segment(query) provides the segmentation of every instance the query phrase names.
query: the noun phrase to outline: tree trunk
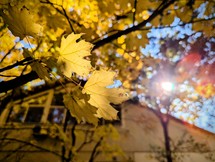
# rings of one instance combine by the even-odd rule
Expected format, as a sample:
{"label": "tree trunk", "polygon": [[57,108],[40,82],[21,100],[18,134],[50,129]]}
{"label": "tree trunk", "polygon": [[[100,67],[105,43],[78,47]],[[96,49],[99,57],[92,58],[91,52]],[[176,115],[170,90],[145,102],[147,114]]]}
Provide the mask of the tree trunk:
{"label": "tree trunk", "polygon": [[166,120],[162,118],[161,120],[161,124],[163,128],[164,137],[165,145],[166,156],[167,162],[173,162],[172,158],[172,154],[171,150],[170,141],[168,129],[168,124],[169,120],[168,119]]}

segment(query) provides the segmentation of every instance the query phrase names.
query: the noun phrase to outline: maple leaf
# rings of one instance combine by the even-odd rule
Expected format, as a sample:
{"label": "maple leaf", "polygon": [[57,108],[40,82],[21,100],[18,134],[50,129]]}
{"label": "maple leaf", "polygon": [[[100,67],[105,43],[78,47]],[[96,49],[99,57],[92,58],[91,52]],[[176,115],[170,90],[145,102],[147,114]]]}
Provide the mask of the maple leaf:
{"label": "maple leaf", "polygon": [[102,70],[96,70],[98,71],[94,71],[89,79],[86,83],[82,91],[82,92],[90,95],[90,99],[88,102],[92,105],[98,108],[97,113],[97,117],[102,117],[108,120],[118,119],[117,118],[117,110],[116,110],[109,104],[111,103],[115,104],[119,104],[128,99],[128,97],[124,90],[120,88],[109,88],[107,87],[114,84],[113,80],[116,74],[115,72]]}
{"label": "maple leaf", "polygon": [[60,51],[59,49],[60,55],[58,61],[59,64],[64,65],[62,69],[62,72],[65,76],[70,77],[71,77],[72,72],[74,72],[79,75],[82,76],[87,76],[89,73],[92,66],[91,67],[90,61],[85,59],[84,57],[89,56],[93,45],[83,40],[77,41],[81,36],[83,34],[73,34],[73,33],[69,35],[68,34],[67,38],[62,38],[61,42]]}
{"label": "maple leaf", "polygon": [[8,12],[2,14],[2,18],[3,17],[5,22],[8,26],[8,27],[15,37],[16,35],[22,39],[26,36],[31,36],[35,37],[39,36],[42,30],[42,26],[36,22],[35,15],[34,15],[31,13],[25,8],[23,8],[20,10],[15,7],[10,7],[8,11]]}
{"label": "maple leaf", "polygon": [[35,62],[34,62],[30,64],[32,69],[33,70],[38,74],[39,78],[46,80],[50,80],[51,78],[47,68],[42,65],[44,64],[42,64],[37,61]]}
{"label": "maple leaf", "polygon": [[64,95],[64,103],[65,105],[69,110],[72,116],[76,118],[78,122],[79,123],[84,120],[85,121],[92,124],[97,125],[98,123],[98,118],[95,116],[97,108],[96,108],[88,103],[87,100],[87,95],[83,95],[80,90],[80,94],[78,91],[74,91],[72,94],[68,94]]}

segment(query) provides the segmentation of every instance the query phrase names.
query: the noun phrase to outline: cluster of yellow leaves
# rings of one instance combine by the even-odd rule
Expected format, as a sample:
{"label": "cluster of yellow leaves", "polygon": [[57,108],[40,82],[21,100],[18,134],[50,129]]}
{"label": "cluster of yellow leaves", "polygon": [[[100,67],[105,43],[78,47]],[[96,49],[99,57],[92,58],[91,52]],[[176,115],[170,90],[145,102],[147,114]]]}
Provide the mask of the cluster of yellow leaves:
{"label": "cluster of yellow leaves", "polygon": [[[118,104],[124,101],[128,98],[125,93],[123,89],[115,88],[109,88],[107,87],[115,83],[113,81],[116,74],[115,72],[102,69],[103,70],[99,70],[93,71],[85,85],[82,92],[88,94],[90,97],[88,102],[85,96],[79,94],[78,97],[73,93],[73,95],[68,95],[64,97],[64,101],[67,107],[69,108],[72,115],[78,118],[78,121],[81,121],[83,117],[87,121],[94,124],[98,121],[92,116],[95,115],[100,118],[102,117],[109,120],[117,119],[117,111],[109,103]],[[62,37],[61,46],[59,52],[60,54],[58,59],[58,63],[64,64],[65,68],[62,69],[63,74],[70,78],[73,71],[74,72],[81,76],[86,76],[90,74],[91,66],[90,61],[83,58],[90,55],[90,50],[93,46],[91,44],[82,40],[78,42],[75,41],[80,38],[81,34],[70,34],[66,39]],[[98,110],[95,112],[95,108]],[[89,112],[86,111],[89,110]]]}
{"label": "cluster of yellow leaves", "polygon": [[[14,7],[10,6],[7,11],[6,9],[2,16],[9,29],[13,35],[26,40],[30,43],[29,45],[32,51],[28,50],[24,50],[23,54],[25,58],[30,57],[33,59],[31,66],[32,70],[36,71],[38,75],[41,79],[48,80],[51,78],[51,69],[54,67],[65,76],[70,79],[73,73],[74,73],[81,77],[88,78],[88,80],[81,93],[79,88],[64,96],[64,102],[66,106],[70,111],[72,116],[76,117],[78,122],[85,121],[97,125],[98,121],[98,117],[111,120],[113,119],[117,119],[117,111],[110,105],[111,103],[118,104],[129,98],[126,95],[124,90],[113,88],[107,88],[107,86],[112,85],[115,74],[115,72],[103,70],[93,70],[91,62],[88,58],[91,54],[92,44],[81,39],[82,34],[76,34],[72,33],[61,39],[60,47],[53,49],[49,43],[54,41],[58,41],[56,37],[52,37],[52,34],[47,32],[42,36],[47,36],[51,39],[42,39],[36,48],[34,46],[43,34],[43,26],[38,23],[38,16],[36,12],[31,12],[25,7]],[[87,3],[81,2],[83,9],[79,8],[81,13],[86,9],[87,9],[92,22],[98,22],[97,14],[91,12],[91,5],[96,6],[98,2],[91,3]],[[55,32],[63,33],[57,27]],[[55,52],[58,54],[51,55]],[[93,8],[95,11],[99,9]],[[95,19],[91,19],[92,15]],[[63,3],[58,5],[64,5]],[[33,50],[38,48],[38,50]]]}
{"label": "cluster of yellow leaves", "polygon": [[76,10],[78,15],[81,19],[79,23],[84,25],[87,28],[91,28],[89,27],[94,28],[95,26],[95,22],[96,24],[99,20],[99,18],[100,12],[98,8],[98,2],[95,0],[81,0],[76,3],[75,1],[73,2],[71,7],[75,9],[73,10]]}
{"label": "cluster of yellow leaves", "polygon": [[213,84],[209,83],[204,85],[199,85],[194,89],[198,92],[197,93],[206,98],[209,98],[215,95],[215,86]]}
{"label": "cluster of yellow leaves", "polygon": [[[116,111],[111,107],[110,103],[119,103],[126,99],[125,94],[121,89],[112,89],[106,87],[113,84],[113,77],[115,73],[111,71],[101,70],[95,71],[92,66],[92,61],[89,59],[94,57],[90,52],[93,45],[81,39],[82,34],[69,34],[73,30],[78,33],[87,33],[82,36],[87,38],[87,40],[100,40],[104,34],[110,35],[114,32],[128,28],[148,19],[152,13],[163,1],[138,0],[135,7],[132,0],[115,0],[106,1],[90,0],[70,1],[52,0],[41,3],[39,0],[33,1],[24,0],[20,1],[16,0],[12,1],[5,0],[1,3],[0,8],[5,8],[1,14],[3,20],[12,34],[5,34],[0,40],[3,52],[7,53],[7,44],[15,44],[15,35],[23,40],[29,43],[30,48],[28,57],[32,57],[34,61],[30,64],[32,69],[37,72],[40,78],[47,80],[50,78],[50,72],[54,66],[62,74],[68,78],[74,73],[83,78],[89,78],[86,84],[83,88],[82,95],[76,95],[73,91],[75,97],[72,98],[70,93],[66,98],[67,105],[70,105],[70,98],[72,104],[82,108],[83,103],[88,104],[96,109],[92,114],[109,119],[116,119]],[[134,32],[118,38],[117,41],[113,41],[115,46],[110,45],[111,48],[103,47],[99,49],[99,65],[103,64],[105,68],[110,65],[114,70],[121,69],[119,73],[123,81],[128,80],[123,85],[130,88],[129,84],[137,78],[143,66],[141,59],[141,48],[145,46],[148,42],[147,33],[148,31],[143,28],[143,30]],[[184,1],[178,1],[165,10],[150,23],[154,26],[166,25],[170,25],[176,16],[180,18],[182,22],[189,22],[193,16],[194,10],[187,5],[188,0]],[[208,36],[212,34],[213,20],[209,24],[199,23],[193,24],[193,29],[200,31],[206,31]],[[14,61],[23,58],[24,52],[21,50],[14,52],[12,53],[14,57],[7,57],[2,65],[8,64],[9,59]],[[214,13],[212,2],[207,2],[204,15],[208,16]],[[80,121],[83,115],[78,116],[77,114],[83,114],[81,109],[79,113],[71,112]],[[195,1],[193,7],[197,8],[205,2]],[[115,97],[111,98],[108,94],[114,94]],[[17,70],[21,72],[23,68],[18,67]],[[19,75],[14,69],[14,73],[8,73]],[[106,74],[107,81],[103,82]],[[89,121],[87,116],[83,117]],[[68,36],[63,36],[64,32]]]}
{"label": "cluster of yellow leaves", "polygon": [[[112,71],[103,70],[99,70],[93,71],[91,75],[89,71],[92,71],[92,67],[89,60],[86,60],[85,57],[90,55],[90,51],[92,47],[90,43],[83,41],[85,40],[76,41],[80,38],[81,34],[74,34],[72,33],[65,38],[63,37],[61,41],[61,45],[59,50],[59,54],[58,63],[64,65],[64,68],[61,68],[62,73],[70,79],[72,72],[84,77],[90,76],[88,80],[83,88],[82,93],[78,92],[78,89],[73,92],[72,94],[68,94],[64,96],[64,102],[70,111],[72,116],[76,117],[79,122],[83,120],[96,125],[98,121],[96,117],[103,118],[110,120],[117,119],[117,111],[109,103],[119,104],[124,101],[128,99],[124,90],[117,88],[108,88],[107,86],[114,84],[113,80],[116,73]],[[87,93],[89,95],[83,95]]]}

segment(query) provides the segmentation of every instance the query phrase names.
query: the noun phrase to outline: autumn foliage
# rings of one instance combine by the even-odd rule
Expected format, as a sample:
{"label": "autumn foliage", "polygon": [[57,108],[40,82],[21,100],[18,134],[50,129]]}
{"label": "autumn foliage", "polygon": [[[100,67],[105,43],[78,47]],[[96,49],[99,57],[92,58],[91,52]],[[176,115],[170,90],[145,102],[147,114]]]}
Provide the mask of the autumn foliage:
{"label": "autumn foliage", "polygon": [[[116,76],[121,82],[123,87],[133,92],[137,92],[137,95],[146,93],[152,77],[156,72],[161,71],[159,67],[163,61],[170,62],[176,81],[180,84],[187,80],[193,85],[199,94],[206,97],[210,97],[214,95],[214,79],[213,75],[214,63],[208,63],[202,62],[206,56],[196,51],[189,51],[185,46],[192,46],[193,42],[197,42],[198,37],[194,33],[202,33],[202,37],[207,37],[210,41],[214,35],[214,1],[167,0],[165,1],[157,0],[128,0],[124,1],[120,0],[115,1],[81,0],[77,2],[73,1],[52,0],[20,1],[3,0],[0,4],[0,27],[1,35],[0,39],[1,79],[0,83],[2,96],[6,97],[8,92],[13,92],[13,89],[18,88],[23,91],[32,89],[32,84],[40,84],[42,80],[47,84],[52,84],[63,79],[76,85],[73,89],[64,96],[64,102],[71,113],[80,122],[83,116],[89,122],[96,125],[97,121],[96,117],[103,118],[111,120],[116,118],[117,111],[110,104],[119,104],[128,99],[128,93],[122,88],[112,88]],[[162,29],[176,29],[165,33],[177,31],[176,26],[185,27],[187,24],[192,30],[194,34],[179,36],[180,31],[176,32],[174,37],[168,42],[175,48],[165,47],[165,52],[157,53],[153,50],[144,51],[143,49],[156,39],[150,36],[153,30]],[[167,38],[162,38],[163,44],[168,45]],[[190,82],[194,76],[197,82]],[[176,58],[181,58],[176,61],[172,61]],[[185,52],[179,52],[182,48]],[[71,107],[76,107],[73,111]],[[177,19],[178,23],[174,24]],[[87,109],[83,109],[86,105]]]}

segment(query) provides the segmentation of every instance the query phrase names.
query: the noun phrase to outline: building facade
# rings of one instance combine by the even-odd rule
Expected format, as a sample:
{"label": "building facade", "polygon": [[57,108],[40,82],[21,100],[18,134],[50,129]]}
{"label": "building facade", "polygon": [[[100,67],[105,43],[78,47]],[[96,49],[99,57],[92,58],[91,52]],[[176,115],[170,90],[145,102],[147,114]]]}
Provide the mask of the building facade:
{"label": "building facade", "polygon": [[[160,121],[155,111],[130,100],[117,107],[120,113],[118,121],[112,122],[101,120],[99,125],[106,125],[111,124],[105,134],[104,131],[96,132],[99,136],[95,134],[95,129],[90,125],[86,123],[77,124],[75,120],[63,105],[63,99],[62,95],[65,93],[65,89],[58,88],[52,89],[9,103],[0,116],[0,161],[5,162],[46,162],[69,161],[68,159],[75,161],[87,161],[108,162],[113,161],[136,162],[159,162],[166,161],[166,151],[165,146],[164,131]],[[174,162],[188,162],[192,161],[199,162],[211,162],[215,160],[215,135],[199,128],[195,126],[169,116],[164,116],[169,118],[168,131],[171,148],[171,156]],[[114,139],[112,124],[116,129],[120,137],[116,140],[110,139],[108,133],[112,134]],[[108,138],[106,141],[103,137]],[[74,125],[76,126],[74,132]]]}

